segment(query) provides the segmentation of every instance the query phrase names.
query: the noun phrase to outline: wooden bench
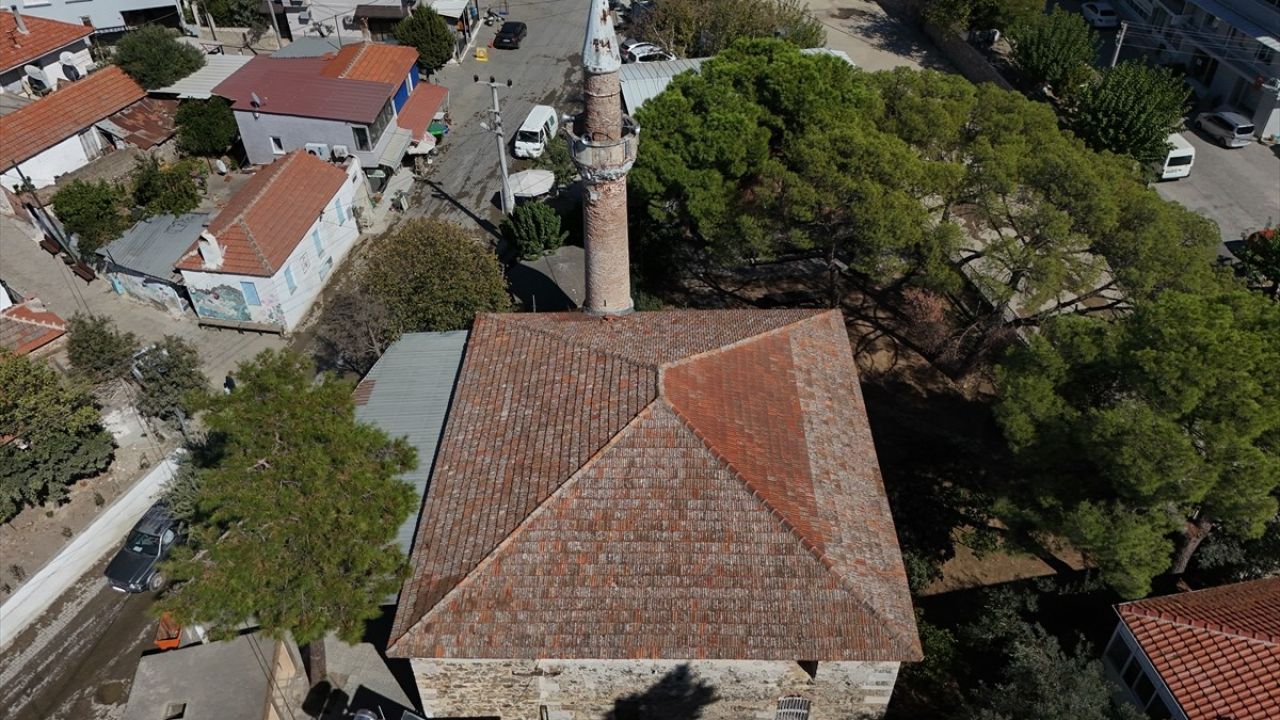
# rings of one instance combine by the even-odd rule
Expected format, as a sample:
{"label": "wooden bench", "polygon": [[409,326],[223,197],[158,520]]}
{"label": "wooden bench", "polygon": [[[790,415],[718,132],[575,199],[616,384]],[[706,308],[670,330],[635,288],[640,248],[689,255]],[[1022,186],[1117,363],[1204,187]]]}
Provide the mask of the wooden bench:
{"label": "wooden bench", "polygon": [[62,251],[61,247],[50,237],[46,233],[39,244],[41,248],[55,256],[59,255]]}
{"label": "wooden bench", "polygon": [[96,274],[89,266],[82,262],[75,262],[75,264],[71,266],[72,272],[83,279],[87,282],[90,282],[96,278]]}

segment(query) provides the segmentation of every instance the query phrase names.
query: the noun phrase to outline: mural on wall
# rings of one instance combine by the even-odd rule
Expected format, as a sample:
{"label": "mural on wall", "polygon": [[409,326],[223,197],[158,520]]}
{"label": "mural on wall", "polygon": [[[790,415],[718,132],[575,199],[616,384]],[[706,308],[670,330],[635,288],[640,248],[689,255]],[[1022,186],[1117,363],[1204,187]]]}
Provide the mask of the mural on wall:
{"label": "mural on wall", "polygon": [[199,316],[232,321],[250,322],[251,318],[248,307],[243,294],[240,289],[225,285],[219,285],[211,289],[205,290],[189,287],[188,291]]}
{"label": "mural on wall", "polygon": [[166,284],[148,282],[142,278],[125,273],[112,273],[109,277],[111,284],[117,293],[138,300],[165,311],[175,317],[182,317],[187,310],[187,305],[183,299],[173,287]]}

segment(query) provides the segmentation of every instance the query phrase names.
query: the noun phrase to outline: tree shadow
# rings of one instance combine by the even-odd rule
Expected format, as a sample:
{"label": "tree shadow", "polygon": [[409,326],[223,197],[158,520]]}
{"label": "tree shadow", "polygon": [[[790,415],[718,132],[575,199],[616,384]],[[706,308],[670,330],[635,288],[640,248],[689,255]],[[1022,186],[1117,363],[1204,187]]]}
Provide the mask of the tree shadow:
{"label": "tree shadow", "polygon": [[681,664],[667,673],[656,683],[643,692],[616,699],[613,710],[604,716],[602,720],[697,720],[702,717],[703,709],[720,699],[714,687],[707,681],[697,678],[688,664]]}
{"label": "tree shadow", "polygon": [[471,219],[476,225],[495,238],[501,241],[501,233],[494,223],[477,215],[446,190],[436,181],[428,179],[424,181],[427,186],[431,188],[431,194],[433,198],[443,200],[448,203]]}

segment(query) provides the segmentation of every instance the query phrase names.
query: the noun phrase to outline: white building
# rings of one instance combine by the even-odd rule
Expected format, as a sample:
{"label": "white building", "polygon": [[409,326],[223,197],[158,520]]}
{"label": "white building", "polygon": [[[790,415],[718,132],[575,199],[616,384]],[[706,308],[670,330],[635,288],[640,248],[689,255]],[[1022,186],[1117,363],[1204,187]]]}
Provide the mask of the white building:
{"label": "white building", "polygon": [[88,50],[88,38],[93,32],[93,28],[82,24],[61,22],[38,17],[26,17],[16,10],[0,10],[0,93],[12,93],[25,94],[32,97],[57,88],[59,81],[74,81],[86,76],[94,64]]}
{"label": "white building", "polygon": [[206,325],[285,333],[297,326],[320,293],[334,269],[342,261],[358,239],[357,213],[368,212],[368,190],[359,162],[352,160],[340,167],[302,151],[295,151],[260,170],[228,203],[176,265],[201,324]]}
{"label": "white building", "polygon": [[9,0],[20,3],[23,14],[90,26],[97,32],[107,32],[154,23],[174,27],[180,26],[182,17],[180,8],[177,0]]}

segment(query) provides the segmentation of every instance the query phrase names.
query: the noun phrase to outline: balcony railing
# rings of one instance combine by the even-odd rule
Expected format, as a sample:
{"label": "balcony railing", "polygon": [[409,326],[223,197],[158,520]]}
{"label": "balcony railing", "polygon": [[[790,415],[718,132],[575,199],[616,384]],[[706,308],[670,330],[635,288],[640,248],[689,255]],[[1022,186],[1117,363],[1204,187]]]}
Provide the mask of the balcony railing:
{"label": "balcony railing", "polygon": [[615,179],[626,174],[634,163],[638,149],[639,125],[628,116],[624,115],[622,133],[617,140],[594,140],[584,135],[580,136],[568,131],[571,157],[586,182]]}

